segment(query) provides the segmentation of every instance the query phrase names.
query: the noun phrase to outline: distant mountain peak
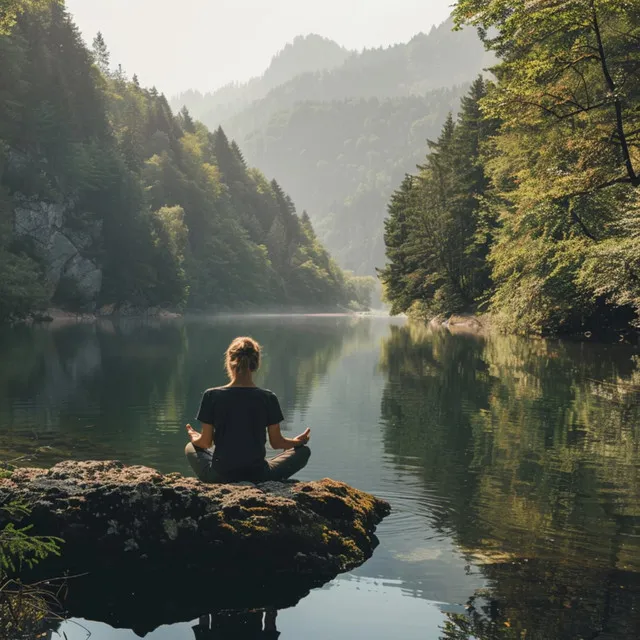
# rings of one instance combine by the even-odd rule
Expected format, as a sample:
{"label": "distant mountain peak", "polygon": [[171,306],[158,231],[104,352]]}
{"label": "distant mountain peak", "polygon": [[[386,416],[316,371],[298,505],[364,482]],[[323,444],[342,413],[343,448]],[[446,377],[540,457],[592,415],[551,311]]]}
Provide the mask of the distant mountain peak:
{"label": "distant mountain peak", "polygon": [[303,73],[325,70],[341,65],[351,52],[334,41],[317,34],[297,35],[292,42],[287,43],[283,49],[273,56],[270,64],[261,79],[269,85],[269,89],[288,81]]}
{"label": "distant mountain peak", "polygon": [[230,83],[212,92],[203,94],[197,91],[188,90],[175,97],[172,101],[172,106],[177,111],[185,105],[196,118],[200,118],[207,112],[216,112],[214,118],[218,123],[252,102],[263,98],[273,89],[290,81],[297,76],[306,73],[330,70],[343,64],[345,60],[351,56],[353,52],[341,46],[333,40],[312,33],[297,36],[272,57],[270,65],[261,76],[252,78],[247,83]]}

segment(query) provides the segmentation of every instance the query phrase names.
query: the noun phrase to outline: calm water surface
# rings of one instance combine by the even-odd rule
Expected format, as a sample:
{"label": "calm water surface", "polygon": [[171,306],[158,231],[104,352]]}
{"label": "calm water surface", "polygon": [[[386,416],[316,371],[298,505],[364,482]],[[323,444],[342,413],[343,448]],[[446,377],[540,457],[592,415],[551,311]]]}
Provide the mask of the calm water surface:
{"label": "calm water surface", "polygon": [[[393,513],[378,529],[380,545],[368,563],[304,597],[296,607],[277,612],[276,625],[283,638],[530,639],[611,639],[640,637],[640,363],[636,348],[527,340],[507,337],[482,338],[430,331],[389,319],[332,317],[246,317],[240,318],[86,324],[12,329],[0,333],[0,459],[44,466],[66,458],[105,458],[152,465],[163,471],[190,472],[182,456],[185,422],[193,420],[203,388],[223,383],[221,354],[232,337],[249,333],[264,344],[265,358],[259,383],[278,393],[292,436],[311,425],[313,456],[301,479],[337,478],[391,501]],[[197,619],[155,629],[147,638],[185,640],[242,637],[260,613],[213,618],[228,631],[208,631]],[[75,640],[127,640],[137,637],[134,631],[82,619],[65,622],[53,635]]]}

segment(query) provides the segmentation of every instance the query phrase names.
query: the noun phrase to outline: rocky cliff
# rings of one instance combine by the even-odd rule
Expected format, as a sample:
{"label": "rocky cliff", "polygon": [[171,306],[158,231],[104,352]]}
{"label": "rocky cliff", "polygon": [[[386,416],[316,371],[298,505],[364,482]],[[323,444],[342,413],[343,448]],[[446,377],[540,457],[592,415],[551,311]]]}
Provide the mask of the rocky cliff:
{"label": "rocky cliff", "polygon": [[91,254],[99,243],[102,232],[102,224],[97,221],[72,228],[68,223],[68,214],[73,205],[69,203],[49,203],[35,199],[20,198],[14,212],[14,234],[16,238],[29,245],[30,251],[43,265],[47,281],[53,300],[64,286],[66,293],[72,292],[75,302],[91,306],[95,304],[102,286],[102,271],[95,260],[90,259],[86,254]]}

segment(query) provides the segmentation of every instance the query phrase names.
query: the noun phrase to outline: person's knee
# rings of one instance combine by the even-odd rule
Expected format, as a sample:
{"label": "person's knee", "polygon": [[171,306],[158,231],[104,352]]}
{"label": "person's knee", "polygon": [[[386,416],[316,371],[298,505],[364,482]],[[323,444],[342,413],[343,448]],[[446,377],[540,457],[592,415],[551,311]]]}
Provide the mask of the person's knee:
{"label": "person's knee", "polygon": [[190,441],[185,447],[185,455],[187,456],[196,454],[196,451],[194,446]]}
{"label": "person's knee", "polygon": [[308,461],[311,455],[311,451],[309,447],[310,446],[305,445],[297,449],[297,453],[301,458],[305,460],[305,462]]}

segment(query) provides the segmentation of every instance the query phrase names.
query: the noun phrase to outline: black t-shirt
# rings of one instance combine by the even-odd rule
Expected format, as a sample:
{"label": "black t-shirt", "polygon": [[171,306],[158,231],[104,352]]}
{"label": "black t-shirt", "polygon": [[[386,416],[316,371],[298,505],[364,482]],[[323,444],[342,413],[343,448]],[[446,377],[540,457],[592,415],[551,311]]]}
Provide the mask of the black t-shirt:
{"label": "black t-shirt", "polygon": [[219,387],[205,391],[197,418],[201,422],[214,426],[214,444],[213,467],[219,474],[232,475],[264,467],[266,452],[266,427],[282,422],[284,418],[277,397],[273,392],[257,387]]}

